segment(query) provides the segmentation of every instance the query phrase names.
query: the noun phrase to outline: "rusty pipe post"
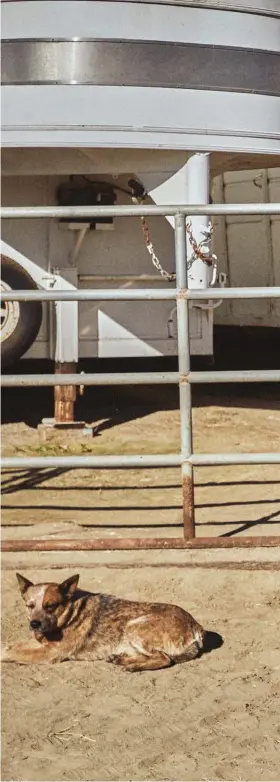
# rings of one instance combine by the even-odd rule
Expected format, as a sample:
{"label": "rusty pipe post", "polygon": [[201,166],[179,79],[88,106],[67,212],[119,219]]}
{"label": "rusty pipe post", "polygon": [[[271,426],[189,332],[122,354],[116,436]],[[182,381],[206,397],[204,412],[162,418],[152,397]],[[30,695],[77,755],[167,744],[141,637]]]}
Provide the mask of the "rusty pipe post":
{"label": "rusty pipe post", "polygon": [[178,344],[179,382],[180,419],[181,423],[182,489],[184,539],[195,538],[194,504],[193,467],[188,460],[192,453],[192,422],[191,399],[191,388],[188,377],[190,370],[190,350],[188,301],[184,294],[187,288],[186,231],[186,223],[184,214],[177,213],[175,217],[175,247],[177,294],[177,322]]}
{"label": "rusty pipe post", "polygon": [[[66,424],[70,424],[74,422],[75,413],[74,412],[74,407],[76,399],[76,387],[72,385],[67,386],[55,385],[54,390],[54,413],[55,423],[59,424],[63,423]],[[75,372],[75,363],[71,362],[66,362],[62,363],[58,362],[55,365],[55,373],[59,375],[62,374],[70,374]]]}

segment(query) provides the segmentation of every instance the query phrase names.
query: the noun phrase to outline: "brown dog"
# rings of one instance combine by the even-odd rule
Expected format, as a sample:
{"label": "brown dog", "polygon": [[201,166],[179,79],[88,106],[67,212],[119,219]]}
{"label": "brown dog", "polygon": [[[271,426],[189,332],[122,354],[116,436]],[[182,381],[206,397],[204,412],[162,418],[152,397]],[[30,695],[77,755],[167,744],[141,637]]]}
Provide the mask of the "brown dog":
{"label": "brown dog", "polygon": [[36,641],[31,645],[19,644],[5,651],[2,660],[7,662],[30,663],[54,663],[69,659],[84,660],[95,660],[102,659],[122,667],[129,672],[158,669],[168,667],[174,663],[183,662],[194,658],[199,655],[203,647],[205,632],[190,614],[178,606],[156,603],[141,603],[128,601],[101,594],[92,594],[77,590],[79,576],[75,575],[60,584],[52,583],[34,584],[21,575],[17,574],[18,583],[29,615],[30,628],[34,631]]}

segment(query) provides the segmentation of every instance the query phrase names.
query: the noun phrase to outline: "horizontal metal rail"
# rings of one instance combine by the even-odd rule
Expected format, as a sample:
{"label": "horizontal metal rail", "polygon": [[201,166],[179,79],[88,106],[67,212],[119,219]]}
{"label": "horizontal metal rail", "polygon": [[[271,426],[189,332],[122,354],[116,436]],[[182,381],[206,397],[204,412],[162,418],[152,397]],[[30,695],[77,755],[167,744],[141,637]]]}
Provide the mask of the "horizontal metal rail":
{"label": "horizontal metal rail", "polygon": [[265,370],[261,371],[253,370],[241,370],[239,371],[216,371],[190,372],[183,376],[178,372],[108,373],[81,373],[60,375],[56,374],[31,374],[3,375],[0,380],[0,386],[5,387],[45,387],[74,385],[91,386],[106,386],[115,385],[119,386],[134,385],[148,385],[177,384],[187,379],[191,384],[236,383],[280,382],[280,370]]}
{"label": "horizontal metal rail", "polygon": [[1,293],[1,301],[48,301],[52,302],[61,301],[80,301],[84,302],[89,301],[128,301],[157,300],[161,301],[168,300],[175,300],[177,295],[176,289],[172,288],[168,289],[150,289],[146,288],[129,290],[124,288],[118,288],[116,289],[81,289],[53,290],[49,291],[45,290],[26,290],[7,292]]}
{"label": "horizontal metal rail", "polygon": [[93,386],[123,385],[172,384],[179,384],[179,372],[152,372],[144,373],[106,373],[94,374],[90,373],[70,374],[61,375],[57,374],[19,375],[5,375],[1,377],[1,387],[7,387],[41,386],[43,387],[76,385]]}
{"label": "horizontal metal rail", "polygon": [[280,370],[243,370],[231,371],[227,370],[215,371],[196,371],[190,372],[188,379],[190,383],[198,384],[241,383],[258,383],[263,382],[267,383],[274,382],[280,382]]}
{"label": "horizontal metal rail", "polygon": [[56,539],[10,540],[2,541],[1,548],[2,552],[49,551],[99,551],[118,550],[122,551],[129,550],[149,550],[212,549],[244,548],[259,547],[272,547],[279,546],[279,536],[263,536],[245,537],[231,536],[233,537],[205,538],[194,538],[189,540],[182,538],[155,538],[151,537],[141,538],[71,539]]}
{"label": "horizontal metal rail", "polygon": [[186,459],[183,454],[139,454],[70,456],[18,457],[3,457],[0,462],[2,469],[43,469],[50,468],[85,469],[90,468],[109,469],[150,468],[160,468],[180,466],[184,464],[189,464],[193,466],[207,466],[253,464],[280,464],[280,453],[275,452],[265,452],[263,453],[241,453],[193,454]]}
{"label": "horizontal metal rail", "polygon": [[241,204],[215,204],[207,205],[203,204],[195,205],[188,204],[176,206],[172,205],[165,205],[161,206],[153,205],[145,205],[91,206],[88,207],[84,206],[60,207],[56,206],[40,207],[27,206],[19,207],[2,207],[0,211],[0,217],[8,219],[18,219],[59,218],[57,219],[74,218],[115,217],[138,216],[175,216],[179,214],[186,216],[186,217],[200,215],[218,216],[229,215],[276,215],[280,214],[280,203],[271,203],[267,204],[261,203]]}
{"label": "horizontal metal rail", "polygon": [[192,455],[189,460],[193,466],[208,466],[231,465],[268,464],[280,464],[280,452],[274,452],[246,453],[239,452],[235,453],[225,453],[209,454],[205,453]]}
{"label": "horizontal metal rail", "polygon": [[179,289],[174,288],[166,289],[151,289],[147,288],[137,289],[127,289],[123,288],[109,289],[75,289],[51,291],[33,289],[7,292],[1,293],[1,301],[47,301],[51,302],[62,301],[138,301],[146,300],[153,301],[176,300],[184,298],[190,300],[251,299],[259,299],[280,298],[280,287],[255,287],[233,288]]}
{"label": "horizontal metal rail", "polygon": [[152,467],[161,467],[180,466],[182,463],[182,458],[180,454],[125,455],[104,455],[82,456],[62,456],[54,457],[50,456],[40,457],[3,457],[0,462],[2,469],[8,468],[23,469],[43,469],[51,467],[60,468],[100,468],[104,469],[119,468],[123,468],[127,469],[131,468]]}

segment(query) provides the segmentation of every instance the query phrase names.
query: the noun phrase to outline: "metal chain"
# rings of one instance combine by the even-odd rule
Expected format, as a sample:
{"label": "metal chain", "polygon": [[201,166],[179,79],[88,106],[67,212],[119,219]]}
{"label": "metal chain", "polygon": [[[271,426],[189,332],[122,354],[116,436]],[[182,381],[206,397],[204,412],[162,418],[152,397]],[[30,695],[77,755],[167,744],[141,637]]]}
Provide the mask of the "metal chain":
{"label": "metal chain", "polygon": [[[188,235],[190,244],[193,251],[191,257],[188,261],[187,266],[188,270],[190,269],[194,261],[199,258],[210,267],[214,264],[217,259],[215,255],[211,253],[208,245],[211,240],[213,232],[212,224],[210,222],[208,230],[203,230],[204,238],[201,242],[197,243],[193,235],[190,221],[186,223],[186,231]],[[141,224],[147,250],[151,256],[152,262],[155,267],[164,279],[170,282],[176,281],[176,273],[166,271],[162,266],[155,252],[150,236],[148,224],[146,218],[142,216],[141,219]],[[144,201],[144,198],[132,196],[133,203],[141,205]]]}
{"label": "metal chain", "polygon": [[[150,236],[149,229],[147,221],[145,217],[141,216],[140,220],[141,220],[142,229],[145,241],[146,247],[148,251],[151,256],[152,263],[159,272],[164,279],[171,282],[176,280],[176,276],[175,272],[171,273],[166,271],[162,266],[155,252]],[[145,199],[132,196],[133,203],[141,205]]]}
{"label": "metal chain", "polygon": [[194,260],[199,259],[208,265],[210,268],[217,259],[217,257],[210,250],[209,245],[212,239],[213,231],[213,227],[210,222],[208,228],[202,231],[204,238],[198,244],[193,235],[191,227],[191,221],[186,223],[186,231],[188,235],[190,244],[193,250],[192,256],[189,260],[188,264],[188,268],[190,268]]}

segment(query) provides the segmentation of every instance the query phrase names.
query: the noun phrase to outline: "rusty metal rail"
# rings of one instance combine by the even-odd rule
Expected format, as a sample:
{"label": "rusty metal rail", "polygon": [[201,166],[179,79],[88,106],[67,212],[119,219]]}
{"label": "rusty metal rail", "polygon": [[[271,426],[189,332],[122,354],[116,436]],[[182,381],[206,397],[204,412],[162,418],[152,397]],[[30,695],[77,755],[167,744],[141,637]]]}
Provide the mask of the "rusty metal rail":
{"label": "rusty metal rail", "polygon": [[38,551],[42,552],[57,551],[94,551],[117,550],[121,551],[130,550],[178,550],[182,549],[249,548],[253,545],[257,547],[274,547],[280,545],[279,536],[269,536],[241,537],[234,536],[230,537],[214,537],[185,539],[181,538],[130,538],[100,539],[96,540],[84,539],[79,540],[75,539],[59,539],[7,540],[2,542],[2,552]]}
{"label": "rusty metal rail", "polygon": [[189,302],[193,300],[255,298],[280,298],[280,287],[272,287],[192,290],[188,288],[186,257],[186,215],[212,214],[280,214],[280,204],[239,204],[235,205],[188,206],[172,207],[167,206],[74,208],[42,207],[7,207],[2,209],[2,217],[12,218],[65,217],[105,214],[109,216],[150,215],[175,215],[175,227],[176,289],[125,289],[69,291],[15,291],[3,294],[2,300],[28,301],[109,300],[131,301],[136,300],[176,300],[177,308],[178,349],[179,371],[170,373],[101,374],[27,375],[3,375],[2,386],[37,386],[158,384],[175,383],[179,386],[181,429],[181,450],[179,454],[51,457],[8,457],[2,459],[2,468],[19,469],[43,469],[47,467],[78,468],[115,468],[180,466],[182,475],[182,497],[184,538],[121,538],[97,540],[46,539],[36,540],[9,540],[2,543],[2,551],[83,551],[106,550],[223,548],[280,545],[280,536],[195,538],[193,466],[231,464],[280,464],[280,453],[250,453],[194,454],[192,444],[192,414],[191,385],[195,383],[280,382],[280,370],[263,371],[215,372],[190,372]]}

